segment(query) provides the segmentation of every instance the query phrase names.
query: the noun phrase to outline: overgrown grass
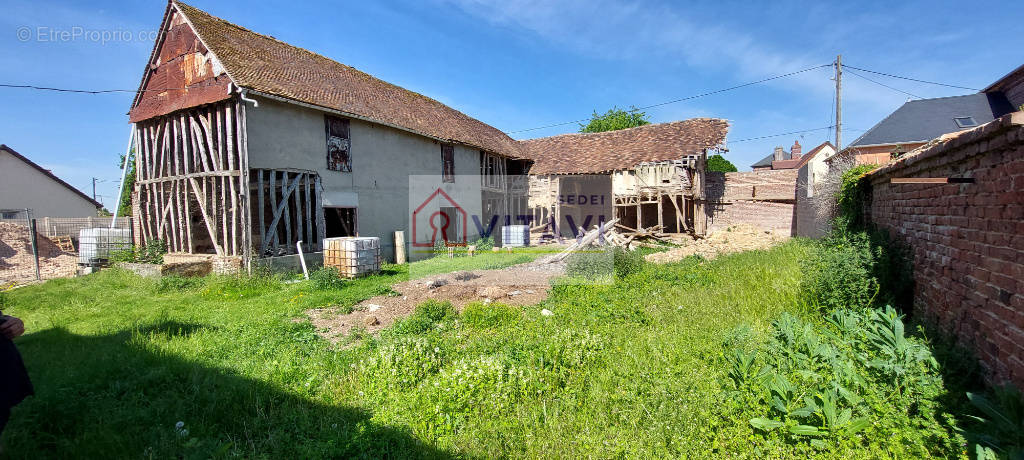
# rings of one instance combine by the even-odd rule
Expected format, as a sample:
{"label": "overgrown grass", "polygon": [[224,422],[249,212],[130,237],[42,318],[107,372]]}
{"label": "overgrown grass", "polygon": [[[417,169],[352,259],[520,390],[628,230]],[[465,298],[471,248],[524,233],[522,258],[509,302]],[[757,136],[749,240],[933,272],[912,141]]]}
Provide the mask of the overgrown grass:
{"label": "overgrown grass", "polygon": [[[348,307],[365,298],[389,292],[391,285],[407,276],[407,267],[388,266],[381,274],[318,290],[307,282],[288,284],[267,276],[250,279],[213,277],[199,282],[145,280],[118,270],[18,289],[9,294],[9,313],[25,318],[29,334],[18,340],[38,392],[15,410],[4,440],[12,456],[141,457],[447,457],[754,457],[839,456],[886,457],[908,452],[939,456],[957,455],[947,449],[885,445],[890,436],[881,430],[867,430],[865,442],[812,445],[803,441],[761,435],[748,421],[760,407],[736,410],[723,339],[742,329],[752,344],[770,338],[773,321],[784,313],[812,322],[816,311],[801,297],[801,260],[812,254],[813,245],[795,240],[770,250],[735,254],[704,262],[696,257],[660,267],[629,259],[629,271],[607,285],[558,285],[543,304],[522,308],[474,303],[460,315],[444,304],[428,304],[383,333],[348,348],[330,346],[302,318],[305,309],[330,305]],[[418,262],[414,274],[497,267],[530,255],[495,255]],[[904,430],[933,430],[909,424]]]}

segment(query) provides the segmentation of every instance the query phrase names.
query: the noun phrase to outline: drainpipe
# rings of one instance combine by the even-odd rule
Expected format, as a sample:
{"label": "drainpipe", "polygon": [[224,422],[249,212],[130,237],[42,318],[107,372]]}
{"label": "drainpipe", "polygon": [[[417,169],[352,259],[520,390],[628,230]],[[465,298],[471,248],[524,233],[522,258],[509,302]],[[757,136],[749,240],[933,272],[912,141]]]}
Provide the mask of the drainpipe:
{"label": "drainpipe", "polygon": [[232,83],[229,82],[228,87],[228,93],[231,94],[232,92],[232,88],[234,85],[237,89],[241,99],[246,102],[252,103],[254,108],[257,108],[259,104],[257,100],[247,97],[247,90],[236,86]]}

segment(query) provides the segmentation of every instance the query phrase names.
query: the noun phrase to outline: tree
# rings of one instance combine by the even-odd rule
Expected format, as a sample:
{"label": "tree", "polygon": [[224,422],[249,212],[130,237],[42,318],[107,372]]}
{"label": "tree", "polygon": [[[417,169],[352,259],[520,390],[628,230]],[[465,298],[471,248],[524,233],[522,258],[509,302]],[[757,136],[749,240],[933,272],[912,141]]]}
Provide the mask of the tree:
{"label": "tree", "polygon": [[631,107],[628,111],[614,107],[603,114],[599,114],[594,110],[591,120],[586,124],[580,124],[580,132],[585,133],[593,133],[618,130],[636,127],[651,124],[646,113],[638,111],[635,107]]}
{"label": "tree", "polygon": [[715,154],[707,158],[706,171],[721,172],[725,173],[728,172],[737,172],[738,170],[736,166],[719,154]]}
{"label": "tree", "polygon": [[[120,200],[120,207],[118,213],[119,217],[132,215],[132,206],[131,199],[136,177],[134,154],[134,148],[130,152],[130,157],[127,166],[128,170],[126,175]],[[119,157],[118,170],[124,165],[125,157],[122,153]]]}

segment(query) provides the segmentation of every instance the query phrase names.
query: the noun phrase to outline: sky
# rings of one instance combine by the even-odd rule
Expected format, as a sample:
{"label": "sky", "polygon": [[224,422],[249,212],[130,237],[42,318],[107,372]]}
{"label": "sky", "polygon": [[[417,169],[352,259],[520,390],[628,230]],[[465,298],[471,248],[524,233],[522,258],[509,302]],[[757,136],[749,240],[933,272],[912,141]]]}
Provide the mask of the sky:
{"label": "sky", "polygon": [[[242,26],[316,52],[442,102],[522,140],[578,131],[578,123],[567,123],[613,107],[640,107],[663,103],[834,62],[839,53],[847,66],[971,88],[982,89],[1024,62],[1024,1],[993,2],[982,8],[967,2],[773,2],[758,6],[751,2],[635,2],[616,0],[517,1],[449,0],[336,2],[197,0],[185,2]],[[153,45],[166,1],[94,1],[85,2],[5,0],[0,26],[0,83],[94,90],[123,89],[127,92],[92,95],[0,88],[0,141],[89,194],[96,177],[98,198],[112,210],[120,176],[118,160],[130,136],[127,113]],[[825,67],[735,90],[646,109],[652,123],[699,117],[725,118],[731,123],[725,156],[743,171],[778,145],[788,148],[798,139],[805,151],[834,137],[834,68]],[[843,78],[844,146],[913,96],[925,98],[968,94],[974,91],[902,80],[848,69]],[[773,135],[808,130],[801,134]]]}

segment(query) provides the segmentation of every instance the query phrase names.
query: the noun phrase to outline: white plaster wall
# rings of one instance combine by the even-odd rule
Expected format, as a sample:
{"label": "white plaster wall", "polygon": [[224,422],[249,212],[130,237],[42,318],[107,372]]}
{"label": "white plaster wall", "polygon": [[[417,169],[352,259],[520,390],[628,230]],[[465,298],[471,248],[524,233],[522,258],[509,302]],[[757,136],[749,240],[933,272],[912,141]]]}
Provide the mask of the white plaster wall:
{"label": "white plaster wall", "polygon": [[88,217],[97,215],[97,210],[94,204],[8,152],[0,149],[0,209],[32,209],[34,217]]}
{"label": "white plaster wall", "polygon": [[826,146],[819,152],[799,170],[797,180],[796,232],[797,236],[817,238],[825,235],[829,228],[829,222],[817,216],[816,210],[812,203],[818,193],[817,186],[824,179],[828,172],[828,164],[825,160],[836,153],[833,147]]}
{"label": "white plaster wall", "polygon": [[[410,177],[432,183],[432,190],[442,187],[470,214],[479,214],[481,207],[479,150],[459,145],[454,147],[456,184],[442,184],[441,179],[441,143],[429,138],[386,126],[350,118],[352,173],[326,170],[326,140],[324,112],[312,109],[258,97],[259,107],[247,106],[246,117],[250,168],[297,168],[317,171],[322,180],[324,201],[327,205],[357,206],[357,227],[359,235],[381,237],[383,257],[393,261],[394,253],[393,231],[405,230],[407,244],[413,240],[410,227],[410,205],[414,197],[420,202],[428,196],[410,197]],[[438,198],[430,206],[436,211],[443,205]],[[470,235],[475,234],[475,228],[470,217],[468,224]]]}

